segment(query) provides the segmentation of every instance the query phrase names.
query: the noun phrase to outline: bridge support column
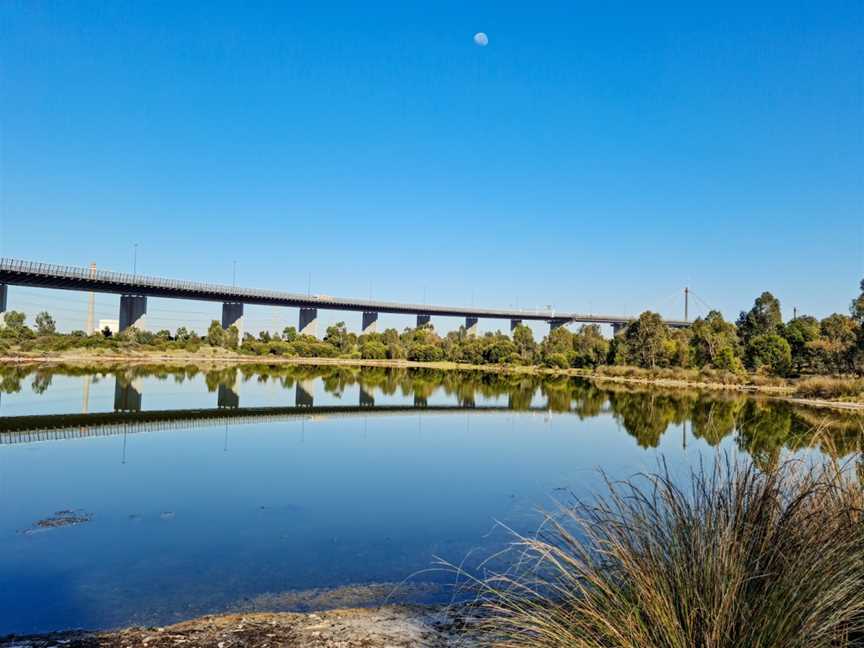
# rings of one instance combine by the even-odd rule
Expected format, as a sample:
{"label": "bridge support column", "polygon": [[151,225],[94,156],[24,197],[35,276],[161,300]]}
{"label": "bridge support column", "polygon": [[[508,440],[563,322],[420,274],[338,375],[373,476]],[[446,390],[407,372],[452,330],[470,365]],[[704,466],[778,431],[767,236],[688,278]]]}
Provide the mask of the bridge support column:
{"label": "bridge support column", "polygon": [[550,329],[550,333],[555,330],[565,325],[568,322],[565,320],[549,320]]}
{"label": "bridge support column", "polygon": [[317,332],[317,308],[301,308],[299,318],[299,328],[298,333],[301,335],[307,335],[315,337]]}
{"label": "bridge support column", "polygon": [[374,400],[374,396],[361,385],[359,391],[359,407],[374,407],[375,402]]}
{"label": "bridge support column", "polygon": [[416,322],[417,328],[425,326],[431,323],[431,316],[427,314],[418,314]]}
{"label": "bridge support column", "polygon": [[8,286],[4,284],[0,284],[0,329],[6,324],[4,318],[6,313],[8,293]]}
{"label": "bridge support column", "polygon": [[222,313],[221,322],[222,328],[226,330],[232,326],[234,326],[238,329],[239,339],[242,343],[243,329],[244,303],[223,303],[222,308]]}
{"label": "bridge support column", "polygon": [[378,312],[364,311],[362,315],[362,334],[366,335],[377,332],[377,328]]}
{"label": "bridge support column", "polygon": [[519,319],[511,319],[510,322],[510,332],[514,331],[516,327],[522,325],[523,321]]}
{"label": "bridge support column", "polygon": [[478,317],[466,317],[465,324],[465,329],[466,335],[471,336],[476,336],[478,332]]}
{"label": "bridge support column", "polygon": [[122,332],[132,327],[140,330],[144,330],[144,319],[147,309],[147,297],[139,295],[121,295],[119,315],[119,330]]}

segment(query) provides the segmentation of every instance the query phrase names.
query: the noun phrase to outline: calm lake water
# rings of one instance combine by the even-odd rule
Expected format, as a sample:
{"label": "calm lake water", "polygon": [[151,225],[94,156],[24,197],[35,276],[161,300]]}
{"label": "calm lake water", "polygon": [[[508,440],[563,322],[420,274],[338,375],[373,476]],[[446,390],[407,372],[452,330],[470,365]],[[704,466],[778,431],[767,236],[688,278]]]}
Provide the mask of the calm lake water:
{"label": "calm lake water", "polygon": [[[591,385],[576,379],[547,380],[476,373],[282,366],[201,371],[142,368],[113,372],[0,370],[0,634],[167,623],[201,614],[237,609],[283,609],[378,602],[404,580],[393,600],[447,601],[454,576],[433,568],[437,558],[471,566],[510,540],[501,523],[519,532],[532,532],[540,519],[539,509],[552,509],[572,493],[583,496],[599,488],[599,467],[615,478],[655,469],[662,455],[675,475],[683,476],[701,458],[711,460],[718,449],[744,449],[758,462],[771,463],[787,452],[847,454],[860,446],[862,418],[739,397]],[[825,429],[817,447],[810,447],[814,425]],[[386,585],[337,591],[328,596],[327,589],[372,584]]]}

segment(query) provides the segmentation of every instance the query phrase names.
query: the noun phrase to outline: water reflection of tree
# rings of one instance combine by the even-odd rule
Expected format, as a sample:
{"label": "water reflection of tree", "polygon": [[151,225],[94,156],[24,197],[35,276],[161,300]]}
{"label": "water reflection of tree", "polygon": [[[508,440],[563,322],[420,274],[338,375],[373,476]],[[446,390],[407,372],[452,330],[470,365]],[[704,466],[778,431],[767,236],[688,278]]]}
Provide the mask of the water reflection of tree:
{"label": "water reflection of tree", "polygon": [[789,444],[792,430],[792,411],[787,405],[775,402],[762,402],[754,400],[747,400],[738,419],[738,433],[737,442],[739,447],[749,453],[760,468],[766,468],[776,465],[779,460],[781,448]]}
{"label": "water reflection of tree", "polygon": [[274,364],[256,363],[201,369],[195,366],[121,365],[93,368],[63,365],[51,368],[13,365],[0,368],[0,393],[18,393],[24,379],[30,379],[34,393],[43,394],[55,375],[83,376],[88,375],[115,376],[121,386],[129,386],[136,378],[150,377],[182,383],[203,371],[207,389],[215,393],[221,384],[233,388],[240,374],[244,382],[270,382],[288,390],[298,382],[320,380],[325,391],[332,394],[342,394],[348,386],[359,385],[370,393],[377,391],[388,396],[400,393],[422,405],[438,389],[450,400],[470,408],[478,399],[494,400],[505,398],[513,410],[529,410],[538,392],[543,395],[549,408],[555,411],[572,412],[583,419],[603,415],[605,406],[643,448],[656,448],[669,426],[692,421],[692,435],[713,446],[737,431],[736,442],[741,449],[752,454],[759,465],[767,466],[777,462],[783,449],[792,450],[813,447],[833,456],[845,456],[861,451],[864,437],[864,416],[797,407],[782,401],[727,395],[709,395],[693,391],[670,390],[595,383],[581,378],[547,377],[516,372],[449,371],[430,369]]}
{"label": "water reflection of tree", "polygon": [[691,397],[676,398],[669,395],[643,392],[613,391],[610,396],[610,405],[614,416],[630,434],[636,438],[640,446],[646,448],[657,447],[663,434],[671,424],[680,424],[689,419],[695,400]]}
{"label": "water reflection of tree", "polygon": [[716,446],[726,437],[733,433],[736,425],[736,421],[744,404],[745,399],[741,398],[715,399],[707,398],[700,398],[694,403],[691,415],[692,436],[702,439],[712,446]]}

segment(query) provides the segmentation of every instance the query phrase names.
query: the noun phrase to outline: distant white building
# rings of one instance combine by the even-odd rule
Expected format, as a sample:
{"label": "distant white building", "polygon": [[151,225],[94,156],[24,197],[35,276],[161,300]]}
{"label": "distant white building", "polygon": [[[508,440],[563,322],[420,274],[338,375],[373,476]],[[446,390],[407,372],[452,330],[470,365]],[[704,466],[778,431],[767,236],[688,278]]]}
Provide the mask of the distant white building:
{"label": "distant white building", "polygon": [[98,324],[98,328],[93,333],[101,332],[107,327],[111,331],[112,335],[116,335],[119,331],[119,319],[100,319]]}

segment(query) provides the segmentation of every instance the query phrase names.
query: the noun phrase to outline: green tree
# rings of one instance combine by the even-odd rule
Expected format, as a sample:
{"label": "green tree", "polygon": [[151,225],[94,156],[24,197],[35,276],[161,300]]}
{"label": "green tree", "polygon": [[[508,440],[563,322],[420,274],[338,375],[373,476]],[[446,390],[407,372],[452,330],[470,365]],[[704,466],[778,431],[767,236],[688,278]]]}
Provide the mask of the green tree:
{"label": "green tree", "polygon": [[56,323],[52,316],[47,311],[43,311],[36,315],[35,321],[38,335],[43,336],[56,334]]}
{"label": "green tree", "polygon": [[775,375],[783,376],[787,374],[791,367],[791,349],[789,343],[782,337],[776,333],[761,334],[751,338],[748,344],[746,358],[749,367],[755,371],[766,370]]}
{"label": "green tree", "polygon": [[225,332],[223,338],[223,343],[225,347],[232,350],[236,350],[239,346],[240,336],[239,330],[236,325],[231,325]]}
{"label": "green tree", "polygon": [[525,364],[531,364],[535,361],[537,352],[537,346],[531,328],[522,324],[518,324],[512,331],[512,338],[518,353]]}
{"label": "green tree", "polygon": [[572,355],[570,361],[570,365],[578,368],[585,367],[593,368],[605,362],[609,352],[609,341],[604,338],[598,325],[592,324],[582,326],[572,337]]}
{"label": "green tree", "polygon": [[4,318],[4,323],[6,328],[11,331],[17,331],[25,327],[26,315],[22,312],[12,310],[5,313]]}
{"label": "green tree", "polygon": [[789,322],[783,329],[783,336],[789,344],[791,349],[793,370],[799,373],[807,371],[812,369],[814,360],[811,344],[820,338],[820,325],[816,318],[805,315],[796,318]]}
{"label": "green tree", "polygon": [[216,347],[223,346],[225,336],[225,332],[218,320],[212,320],[207,333],[207,341],[210,346]]}
{"label": "green tree", "polygon": [[356,342],[356,336],[348,332],[345,322],[340,321],[335,324],[328,327],[323,340],[326,343],[331,345],[341,353],[348,353],[352,350]]}
{"label": "green tree", "polygon": [[778,333],[782,325],[782,316],[779,300],[766,290],[754,302],[754,306],[748,312],[741,312],[737,324],[740,339],[746,346],[752,337],[774,333]]}
{"label": "green tree", "polygon": [[861,327],[864,327],[864,279],[862,279],[860,283],[860,294],[852,303],[850,309],[851,315]]}
{"label": "green tree", "polygon": [[285,342],[291,343],[296,340],[298,335],[296,327],[292,326],[287,326],[283,329],[282,338]]}
{"label": "green tree", "polygon": [[736,326],[730,322],[726,322],[719,311],[713,310],[703,319],[698,317],[691,326],[690,344],[692,351],[692,360],[694,365],[701,368],[707,366],[717,369],[735,372],[743,371],[743,367],[740,357],[740,346]]}
{"label": "green tree", "polygon": [[637,320],[628,326],[624,335],[628,349],[628,363],[647,368],[654,368],[668,364],[664,353],[665,344],[669,338],[669,330],[659,315],[650,311],[646,311],[641,314]]}
{"label": "green tree", "polygon": [[387,359],[387,347],[381,342],[377,340],[368,340],[363,343],[360,350],[361,356],[364,359]]}

